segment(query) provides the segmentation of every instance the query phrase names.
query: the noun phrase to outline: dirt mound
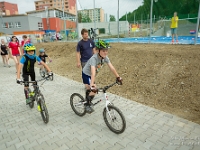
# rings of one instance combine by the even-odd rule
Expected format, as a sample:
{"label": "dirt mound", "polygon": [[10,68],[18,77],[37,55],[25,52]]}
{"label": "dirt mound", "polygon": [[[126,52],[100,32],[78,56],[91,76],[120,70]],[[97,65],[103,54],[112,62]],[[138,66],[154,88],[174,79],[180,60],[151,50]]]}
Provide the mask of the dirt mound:
{"label": "dirt mound", "polygon": [[[152,107],[171,113],[200,124],[200,86],[199,82],[200,72],[200,55],[199,46],[189,45],[172,45],[150,44],[112,44],[112,48],[109,51],[109,57],[112,63],[116,68],[118,72],[123,78],[123,86],[111,88],[109,92],[114,93]],[[56,43],[45,43],[36,45],[38,49],[41,48],[45,48],[46,52],[53,58],[53,63],[49,65],[55,73],[62,75],[77,81],[81,81],[81,70],[76,67],[75,55],[76,43]],[[105,85],[114,81],[115,77],[110,72],[106,65],[97,76],[97,85]]]}

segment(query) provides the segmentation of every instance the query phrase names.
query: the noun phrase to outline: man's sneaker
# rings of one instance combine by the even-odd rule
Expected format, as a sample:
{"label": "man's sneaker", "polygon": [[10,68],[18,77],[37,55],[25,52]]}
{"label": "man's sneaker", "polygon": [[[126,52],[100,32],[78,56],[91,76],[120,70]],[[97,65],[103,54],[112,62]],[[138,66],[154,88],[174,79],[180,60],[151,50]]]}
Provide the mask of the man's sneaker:
{"label": "man's sneaker", "polygon": [[27,97],[26,102],[27,105],[31,103],[32,101],[32,100],[28,98]]}
{"label": "man's sneaker", "polygon": [[93,104],[89,106],[88,104],[85,108],[86,110],[86,112],[90,114],[90,113],[94,112],[93,105]]}

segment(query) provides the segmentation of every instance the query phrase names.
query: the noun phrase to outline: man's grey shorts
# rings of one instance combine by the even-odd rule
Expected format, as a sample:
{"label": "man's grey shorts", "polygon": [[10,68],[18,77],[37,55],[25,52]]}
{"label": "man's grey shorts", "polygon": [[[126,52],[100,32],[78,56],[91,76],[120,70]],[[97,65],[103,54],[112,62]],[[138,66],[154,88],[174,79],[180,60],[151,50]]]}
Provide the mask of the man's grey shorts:
{"label": "man's grey shorts", "polygon": [[82,69],[83,69],[87,62],[81,62]]}

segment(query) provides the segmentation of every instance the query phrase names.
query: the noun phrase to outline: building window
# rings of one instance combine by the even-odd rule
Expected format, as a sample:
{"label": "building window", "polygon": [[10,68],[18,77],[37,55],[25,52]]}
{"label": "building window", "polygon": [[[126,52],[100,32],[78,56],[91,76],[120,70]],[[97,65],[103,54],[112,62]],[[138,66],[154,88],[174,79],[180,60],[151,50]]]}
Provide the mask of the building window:
{"label": "building window", "polygon": [[9,28],[8,27],[8,23],[4,23],[3,25],[2,23],[2,27],[5,29]]}
{"label": "building window", "polygon": [[9,22],[8,24],[8,28],[14,28],[14,26],[13,22]]}
{"label": "building window", "polygon": [[19,22],[15,22],[15,27],[17,28],[21,28],[21,23]]}
{"label": "building window", "polygon": [[39,30],[43,30],[43,26],[42,22],[38,22],[38,28]]}

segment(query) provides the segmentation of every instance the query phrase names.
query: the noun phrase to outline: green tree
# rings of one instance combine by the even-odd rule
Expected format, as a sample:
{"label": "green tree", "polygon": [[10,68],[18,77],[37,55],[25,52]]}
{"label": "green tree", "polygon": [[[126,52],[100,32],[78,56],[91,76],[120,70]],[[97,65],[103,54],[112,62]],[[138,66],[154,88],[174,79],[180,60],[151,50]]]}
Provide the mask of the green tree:
{"label": "green tree", "polygon": [[[198,12],[198,1],[196,0],[158,0],[158,2],[154,2],[153,7],[153,16],[155,15],[158,19],[158,16],[163,17],[171,18],[172,17],[174,12],[178,12],[178,15],[180,19],[182,18],[186,18],[188,14],[192,14],[194,15],[193,17],[197,16]],[[135,14],[135,20],[141,20],[141,15],[144,21],[145,20],[146,20],[148,16],[148,13],[150,16],[150,12],[151,0],[143,0],[143,4],[136,9],[131,12],[128,13],[127,17],[128,21],[133,21],[134,19],[134,12]],[[120,18],[120,21],[122,21],[126,20],[126,14]]]}
{"label": "green tree", "polygon": [[78,21],[79,23],[83,23],[92,22],[88,15],[80,12],[78,12]]}
{"label": "green tree", "polygon": [[82,17],[82,13],[80,12],[78,12],[78,22],[81,23]]}
{"label": "green tree", "polygon": [[112,21],[116,21],[116,19],[114,15],[110,15],[109,17],[110,17],[109,21],[111,22]]}
{"label": "green tree", "polygon": [[85,14],[83,15],[82,16],[81,22],[83,23],[92,22],[88,15]]}

